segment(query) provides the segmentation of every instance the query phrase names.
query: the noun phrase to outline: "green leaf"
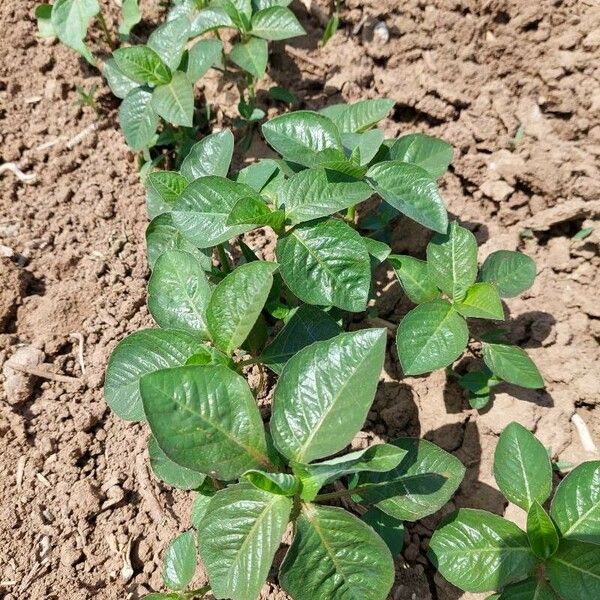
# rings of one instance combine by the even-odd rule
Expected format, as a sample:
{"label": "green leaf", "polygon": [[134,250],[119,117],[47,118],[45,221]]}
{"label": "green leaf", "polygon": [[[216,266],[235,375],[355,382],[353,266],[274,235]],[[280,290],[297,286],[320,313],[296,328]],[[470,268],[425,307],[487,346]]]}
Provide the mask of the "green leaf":
{"label": "green leaf", "polygon": [[118,29],[119,34],[125,39],[127,39],[132,28],[141,21],[142,16],[138,4],[138,0],[122,0],[121,13],[122,11],[122,19]]}
{"label": "green leaf", "polygon": [[279,6],[272,6],[254,14],[251,21],[252,28],[251,35],[268,40],[281,40],[307,34],[297,19],[293,12],[286,8]]}
{"label": "green leaf", "polygon": [[143,596],[143,600],[181,600],[181,595],[177,593],[151,593]]}
{"label": "green leaf", "polygon": [[134,333],[121,340],[110,356],[106,372],[104,390],[105,399],[110,408],[122,419],[136,421],[144,420],[145,416],[139,389],[139,380],[144,375],[160,369],[182,365],[189,357],[202,348],[201,341],[187,332],[163,329],[146,329]]}
{"label": "green leaf", "polygon": [[381,511],[375,507],[372,507],[361,516],[361,520],[370,525],[383,540],[388,547],[393,557],[399,555],[404,544],[405,532],[404,525],[402,521],[394,518]]}
{"label": "green leaf", "polygon": [[531,578],[521,582],[507,586],[502,593],[496,596],[496,600],[557,600],[556,596],[550,587],[545,581],[535,578]]}
{"label": "green leaf", "polygon": [[212,249],[204,253],[197,249],[190,241],[185,238],[173,224],[172,217],[168,212],[160,215],[152,220],[146,231],[146,237],[149,267],[152,269],[161,254],[170,250],[182,250],[196,257],[202,265],[205,271],[210,271],[212,265],[211,260]]}
{"label": "green leaf", "polygon": [[193,577],[196,569],[196,546],[193,532],[188,531],[179,535],[169,544],[163,560],[163,580],[169,589],[182,590],[186,587]]}
{"label": "green leaf", "polygon": [[527,535],[513,523],[486,511],[470,509],[459,509],[448,521],[435,531],[430,543],[430,558],[442,576],[454,585],[465,591],[474,592],[492,591],[530,575],[536,563],[536,559],[529,547]]}
{"label": "green leaf", "polygon": [[297,96],[293,94],[290,90],[282,86],[274,86],[269,89],[267,93],[268,97],[280,102],[291,105],[296,104],[298,100]]}
{"label": "green leaf", "polygon": [[421,304],[413,309],[403,318],[398,327],[396,340],[399,358],[405,375],[418,375],[448,366],[460,356],[468,344],[468,327],[462,316],[458,314],[448,301],[441,299],[437,299]]}
{"label": "green leaf", "polygon": [[387,115],[395,105],[394,99],[373,99],[371,100],[364,100],[350,104],[339,104],[331,106],[321,110],[320,113],[328,117],[332,120],[342,133],[359,133],[364,131],[375,125]]}
{"label": "green leaf", "polygon": [[467,289],[466,295],[462,301],[455,303],[456,310],[465,317],[499,320],[504,320],[504,311],[500,297],[495,286],[489,283],[475,283]]}
{"label": "green leaf", "polygon": [[348,132],[342,133],[342,141],[345,148],[351,152],[351,158],[355,158],[359,165],[364,166],[368,165],[375,156],[384,140],[384,134],[382,130],[374,129],[361,133],[350,133]]}
{"label": "green leaf", "polygon": [[475,282],[477,275],[477,242],[474,235],[468,230],[458,225],[458,222],[454,221],[450,225],[448,233],[435,235],[427,247],[427,261],[430,272],[430,276],[441,290],[450,296],[453,301],[462,301],[465,297],[467,291]]}
{"label": "green leaf", "polygon": [[302,506],[302,511],[297,520],[295,536],[281,567],[279,578],[282,588],[295,600],[314,600],[318,599],[339,600],[353,598],[364,600],[386,600],[394,579],[394,568],[390,551],[380,537],[366,524],[353,515],[339,508],[307,504]]}
{"label": "green leaf", "polygon": [[178,173],[173,171],[153,171],[148,176],[145,181],[147,209],[151,218],[170,211],[176,200],[188,184],[187,180]]}
{"label": "green leaf", "polygon": [[426,170],[432,178],[436,179],[445,173],[453,157],[453,149],[451,145],[444,141],[436,138],[421,134],[411,134],[400,137],[389,147],[389,156],[391,160],[414,164]]}
{"label": "green leaf", "polygon": [[206,477],[204,474],[182,467],[170,460],[160,448],[155,438],[151,435],[148,440],[148,450],[151,468],[155,476],[162,481],[174,487],[185,490],[189,490],[197,488],[202,485]]}
{"label": "green leaf", "polygon": [[214,246],[252,229],[253,225],[242,225],[228,226],[227,221],[232,209],[239,200],[247,198],[261,198],[256,192],[247,186],[229,180],[223,177],[213,176],[207,176],[196,180],[189,184],[175,203],[172,214],[173,223],[185,237],[198,247],[205,248]]}
{"label": "green leaf", "polygon": [[289,459],[299,463],[306,463],[338,452],[350,443],[363,424],[374,398],[383,364],[387,336],[385,329],[370,329],[347,333],[343,333],[329,340],[316,342],[300,351],[288,361],[277,383],[272,406],[271,431],[276,449]]}
{"label": "green leaf", "polygon": [[489,402],[492,386],[500,381],[485,367],[479,371],[468,372],[458,378],[459,385],[469,392],[469,398],[471,406],[478,410],[482,408]]}
{"label": "green leaf", "polygon": [[195,529],[199,529],[211,499],[214,495],[215,491],[207,492],[204,490],[197,494],[192,505],[191,516],[191,521],[192,525]]}
{"label": "green leaf", "polygon": [[384,262],[389,256],[391,252],[391,247],[384,242],[368,237],[362,237],[362,241],[372,259],[372,264],[378,265]]}
{"label": "green leaf", "polygon": [[344,159],[340,134],[333,122],[323,115],[310,111],[296,111],[278,116],[262,125],[262,132],[267,142],[281,155],[286,159],[308,167],[315,166],[322,162],[321,152],[328,149],[332,150],[334,155],[340,159]]}
{"label": "green leaf", "polygon": [[152,93],[140,87],[136,87],[130,91],[124,99],[119,108],[119,122],[127,143],[130,148],[135,151],[139,151],[150,146],[154,139],[159,122],[159,116],[155,111],[152,105]]}
{"label": "green leaf", "polygon": [[214,0],[212,5],[220,7],[228,14],[238,29],[245,31],[248,29],[249,21],[252,15],[252,9],[251,0]]}
{"label": "green leaf", "polygon": [[199,178],[213,175],[215,176],[226,177],[229,170],[234,148],[234,138],[232,133],[229,129],[225,129],[219,132],[208,135],[194,145],[182,163],[180,172],[190,183]]}
{"label": "green leaf", "polygon": [[193,127],[194,99],[192,86],[184,72],[176,71],[169,83],[157,86],[152,93],[152,104],[156,112],[169,123],[176,126]]}
{"label": "green leaf", "polygon": [[203,345],[200,350],[189,357],[185,364],[186,365],[221,365],[233,368],[234,364],[231,359],[215,348],[211,346]]}
{"label": "green leaf", "polygon": [[190,37],[195,37],[209,31],[225,27],[233,27],[234,23],[227,13],[223,9],[216,7],[209,7],[199,11],[197,15],[193,19],[191,23],[191,30]]}
{"label": "green leaf", "polygon": [[356,483],[356,491],[353,495],[365,502],[376,503],[378,508],[396,519],[414,521],[418,520],[435,512],[444,506],[455,493],[464,476],[465,468],[457,458],[428,441],[410,438],[398,438],[390,443],[403,451],[405,455],[397,467],[385,473],[362,473]]}
{"label": "green leaf", "polygon": [[321,38],[321,44],[324,46],[338,30],[340,21],[338,15],[334,13],[330,18],[327,23]]}
{"label": "green leaf", "polygon": [[39,4],[35,10],[35,16],[37,20],[38,30],[41,38],[52,38],[57,37],[56,31],[55,31],[51,21],[52,5],[48,4]]}
{"label": "green leaf", "polygon": [[243,474],[243,478],[245,479],[255,487],[273,494],[282,495],[290,497],[295,495],[300,490],[300,481],[293,475],[282,473],[270,473],[258,470],[250,470]]}
{"label": "green leaf", "polygon": [[90,64],[95,65],[96,61],[84,41],[91,19],[100,13],[100,7],[97,0],[56,0],[52,6],[52,10],[50,20],[52,28],[62,43],[74,50],[83,56]]}
{"label": "green leaf", "polygon": [[225,367],[220,366],[185,366],[153,372],[141,378],[140,387],[145,413],[152,432],[163,451],[170,459],[180,465],[196,471],[203,472],[225,481],[237,478],[249,468],[271,467],[266,454],[266,444],[262,420],[250,388],[243,378]]}
{"label": "green leaf", "polygon": [[102,73],[108,84],[113,94],[120,99],[124,99],[130,91],[138,87],[139,84],[125,76],[117,66],[116,61],[112,58],[108,58],[104,64],[104,68]]}
{"label": "green leaf", "polygon": [[366,449],[357,451],[325,461],[308,465],[292,463],[292,469],[302,482],[302,488],[301,499],[308,501],[314,500],[319,490],[325,485],[339,479],[343,476],[364,471],[381,472],[389,471],[397,466],[406,454],[406,450],[390,444],[376,444]]}
{"label": "green leaf", "polygon": [[246,485],[233,485],[220,491],[211,499],[206,513],[199,526],[199,550],[208,575],[212,591],[216,598],[229,598],[233,600],[255,600],[259,595],[288,523],[288,519],[292,508],[292,501],[285,496],[272,494]]}
{"label": "green leaf", "polygon": [[500,436],[494,455],[494,475],[499,488],[507,499],[528,512],[535,501],[542,505],[552,493],[552,470],[551,463],[546,450],[533,434],[517,422],[512,422],[505,428]]}
{"label": "green leaf", "polygon": [[207,309],[207,314],[209,329],[216,346],[229,356],[242,344],[252,329],[260,314],[268,297],[273,281],[273,274],[279,265],[274,263],[262,261],[257,261],[239,266],[219,283],[214,290]]}
{"label": "green leaf", "polygon": [[153,49],[167,66],[172,70],[176,70],[181,61],[184,49],[190,33],[190,23],[187,17],[181,15],[180,17],[167,21],[152,31],[148,39],[147,46]]}
{"label": "green leaf", "polygon": [[541,375],[532,360],[524,350],[518,347],[505,343],[495,343],[483,342],[482,349],[484,362],[495,375],[507,382],[527,388],[535,389],[544,387],[544,382]]}
{"label": "green leaf", "polygon": [[184,330],[195,334],[204,339],[208,339],[208,330],[206,312],[211,294],[211,287],[200,263],[197,258],[190,254],[180,251],[169,251],[161,255],[156,262],[148,284],[148,306],[151,314],[156,322],[160,327]]}
{"label": "green leaf", "polygon": [[528,256],[520,252],[501,250],[492,253],[485,260],[481,268],[481,280],[492,284],[496,286],[501,297],[516,297],[533,285],[536,274],[536,269],[535,262]]}
{"label": "green leaf", "polygon": [[335,306],[341,309],[356,312],[364,311],[367,303],[371,277],[370,262],[369,255],[359,234],[348,225],[338,219],[327,219],[302,224],[297,226],[286,235],[278,239],[276,247],[276,257],[281,266],[281,274],[286,284],[297,297],[307,303],[325,306]]}
{"label": "green leaf", "polygon": [[168,83],[171,79],[171,71],[154,50],[144,45],[139,45],[117,49],[113,53],[113,57],[118,68],[125,76],[139,84],[160,85]]}
{"label": "green leaf", "polygon": [[585,542],[600,544],[600,461],[590,461],[579,465],[562,480],[557,489],[551,507],[551,515],[563,538],[579,540]]}
{"label": "green leaf", "polygon": [[391,255],[388,259],[396,274],[405,293],[412,302],[419,304],[439,298],[441,295],[434,281],[430,276],[428,267],[426,262],[406,255]]}
{"label": "green leaf", "polygon": [[559,537],[555,526],[550,517],[543,508],[539,502],[534,501],[529,509],[527,517],[527,533],[531,548],[536,556],[542,560],[546,560],[555,553],[559,545]]}
{"label": "green leaf", "polygon": [[229,53],[229,57],[232,62],[249,73],[258,80],[262,78],[266,70],[268,59],[268,41],[256,37],[252,37],[245,43],[240,42],[235,44]]}
{"label": "green leaf", "polygon": [[223,45],[221,41],[216,39],[204,39],[199,41],[190,48],[188,56],[188,62],[186,72],[188,78],[191,83],[194,83],[204,76],[209,69],[221,58],[223,50]]}
{"label": "green leaf", "polygon": [[413,220],[428,228],[438,232],[445,232],[448,225],[448,218],[444,204],[435,181],[428,172],[418,166],[397,161],[384,161],[374,165],[367,171],[367,181],[376,192],[389,204]]}
{"label": "green leaf", "polygon": [[266,185],[279,174],[279,167],[276,161],[269,159],[263,159],[251,164],[238,172],[236,179],[237,182],[247,185],[256,191],[261,192]]}
{"label": "green leaf", "polygon": [[546,563],[546,572],[554,589],[566,600],[589,600],[600,597],[600,545],[583,543],[578,541],[562,540],[558,550]]}
{"label": "green leaf", "polygon": [[330,215],[366,200],[372,195],[372,191],[366,183],[352,179],[323,168],[311,168],[300,172],[292,176],[281,185],[278,192],[278,207],[285,209],[287,221],[292,225]]}
{"label": "green leaf", "polygon": [[274,6],[279,6],[286,7],[290,4],[292,0],[252,0],[252,6],[254,13]]}
{"label": "green leaf", "polygon": [[264,199],[255,197],[241,199],[233,206],[226,223],[228,225],[244,225],[249,224],[258,227],[270,226],[276,231],[281,230],[284,224],[285,216],[284,212],[280,210],[273,211],[269,208]]}
{"label": "green leaf", "polygon": [[317,341],[327,340],[341,333],[341,329],[336,321],[326,312],[312,305],[301,305],[292,315],[282,329],[271,343],[261,354],[260,361],[265,364],[275,373],[280,374],[288,360],[302,349]]}

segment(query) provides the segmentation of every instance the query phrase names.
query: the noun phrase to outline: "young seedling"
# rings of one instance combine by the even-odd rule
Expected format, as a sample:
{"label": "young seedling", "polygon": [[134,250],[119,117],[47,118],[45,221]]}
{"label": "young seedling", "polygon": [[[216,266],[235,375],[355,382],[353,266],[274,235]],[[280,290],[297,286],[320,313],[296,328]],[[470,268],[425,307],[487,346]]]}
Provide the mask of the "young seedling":
{"label": "young seedling", "polygon": [[340,22],[340,9],[342,0],[334,0],[334,7],[333,12],[330,18],[327,23],[321,39],[321,44],[324,46],[338,30]]}
{"label": "young seedling", "polygon": [[81,106],[86,106],[92,109],[96,113],[98,114],[98,108],[95,96],[97,89],[97,84],[92,84],[88,90],[81,86],[77,86],[76,89],[79,97],[78,102]]}
{"label": "young seedling", "polygon": [[600,460],[582,463],[568,474],[557,487],[548,512],[543,507],[552,494],[552,468],[549,456],[542,444],[527,430],[517,423],[510,423],[501,434],[495,453],[494,474],[499,488],[507,499],[527,512],[527,530],[523,531],[513,523],[486,511],[462,508],[449,518],[433,535],[430,545],[430,558],[442,575],[460,589],[471,592],[498,591],[487,600],[589,600],[600,597]]}

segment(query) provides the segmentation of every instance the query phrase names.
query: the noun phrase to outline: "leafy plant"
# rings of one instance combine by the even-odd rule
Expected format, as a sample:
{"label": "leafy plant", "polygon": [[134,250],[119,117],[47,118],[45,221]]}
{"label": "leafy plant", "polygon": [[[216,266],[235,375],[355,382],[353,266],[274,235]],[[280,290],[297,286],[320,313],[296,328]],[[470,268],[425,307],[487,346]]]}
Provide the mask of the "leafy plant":
{"label": "leafy plant", "polygon": [[433,535],[430,545],[430,558],[446,579],[463,590],[473,592],[499,591],[488,600],[589,600],[600,596],[600,461],[585,462],[569,473],[557,487],[548,512],[543,507],[552,494],[552,469],[550,459],[543,445],[527,430],[517,423],[510,423],[501,434],[495,453],[494,472],[498,486],[506,498],[527,512],[527,531],[496,515],[481,510],[461,509],[454,514]]}
{"label": "leafy plant", "polygon": [[322,45],[325,45],[337,31],[339,27],[340,21],[340,9],[342,0],[334,0],[334,7],[333,12],[325,27],[321,40]]}

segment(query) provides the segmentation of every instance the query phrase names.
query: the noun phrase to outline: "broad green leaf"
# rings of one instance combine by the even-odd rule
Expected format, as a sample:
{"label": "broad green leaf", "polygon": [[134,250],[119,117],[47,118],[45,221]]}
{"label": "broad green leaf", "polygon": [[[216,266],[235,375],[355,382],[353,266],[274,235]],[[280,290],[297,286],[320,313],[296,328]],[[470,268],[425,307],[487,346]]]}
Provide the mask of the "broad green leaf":
{"label": "broad green leaf", "polygon": [[482,346],[483,358],[485,363],[489,368],[493,374],[507,382],[527,388],[535,389],[544,387],[544,382],[541,375],[532,360],[524,350],[516,346],[501,342],[497,343],[484,342]]}
{"label": "broad green leaf", "polygon": [[256,192],[247,186],[229,180],[223,177],[213,176],[206,176],[196,180],[189,184],[175,203],[172,214],[173,223],[187,239],[200,248],[208,248],[224,242],[240,234],[252,229],[253,225],[242,225],[228,226],[227,221],[233,207],[239,200],[252,197],[261,199]]}
{"label": "broad green leaf", "polygon": [[361,166],[367,166],[375,156],[384,140],[384,134],[382,130],[378,129],[374,129],[361,133],[350,133],[348,132],[342,133],[342,141],[345,149],[351,152],[351,159],[354,159]]}
{"label": "broad green leaf", "polygon": [[58,36],[51,22],[52,5],[48,4],[39,4],[35,10],[35,15],[37,20],[38,30],[41,38],[53,38]]}
{"label": "broad green leaf", "polygon": [[558,550],[546,563],[546,572],[554,589],[566,600],[590,600],[600,597],[600,545],[583,543],[579,541],[562,540]]}
{"label": "broad green leaf", "polygon": [[262,78],[266,70],[268,59],[268,41],[256,37],[252,37],[245,43],[239,42],[234,45],[229,54],[230,60],[239,67],[249,73],[258,80]]}
{"label": "broad green leaf", "polygon": [[389,256],[391,252],[391,247],[384,242],[368,237],[362,237],[362,241],[372,259],[372,264],[378,265],[384,262]]}
{"label": "broad green leaf", "polygon": [[266,444],[262,420],[249,386],[241,376],[223,366],[183,366],[153,372],[141,378],[140,389],[146,416],[151,430],[163,452],[176,463],[193,470],[206,473],[224,481],[233,480],[249,469],[271,466],[266,454]]}
{"label": "broad green leaf", "polygon": [[432,178],[436,179],[445,173],[453,157],[453,149],[451,145],[444,141],[436,138],[421,134],[410,134],[401,137],[392,144],[389,149],[389,156],[391,160],[399,161],[414,164],[426,170]]}
{"label": "broad green leaf", "polygon": [[557,489],[551,507],[551,515],[563,538],[579,540],[585,542],[600,544],[600,461],[590,461],[579,465],[562,480]]}
{"label": "broad green leaf", "polygon": [[272,211],[262,198],[251,197],[239,200],[233,207],[228,217],[226,224],[230,226],[235,225],[243,225],[250,224],[259,227],[270,226],[276,231],[282,230],[286,216],[282,210],[278,210]]}
{"label": "broad green leaf", "polygon": [[122,18],[121,22],[119,25],[118,31],[121,37],[127,39],[132,28],[141,21],[142,16],[138,4],[138,0],[122,0],[121,6]]}
{"label": "broad green leaf", "polygon": [[163,579],[165,584],[171,589],[178,590],[182,590],[186,587],[193,577],[196,569],[196,545],[193,531],[188,531],[179,535],[169,544],[163,560]]}
{"label": "broad green leaf", "polygon": [[180,173],[190,182],[202,177],[213,175],[215,176],[226,177],[229,170],[234,148],[234,138],[232,133],[229,129],[225,129],[219,132],[208,135],[194,145],[182,163]]}
{"label": "broad green leaf", "polygon": [[147,46],[151,48],[159,55],[162,60],[171,70],[175,70],[180,64],[184,49],[189,36],[190,25],[188,18],[183,15],[175,19],[167,21],[152,31],[148,39]]}
{"label": "broad green leaf", "polygon": [[158,216],[151,221],[146,231],[146,236],[148,259],[149,266],[152,269],[160,255],[170,250],[180,250],[191,254],[197,258],[202,265],[205,271],[210,271],[212,265],[211,260],[212,249],[204,252],[197,249],[190,241],[185,238],[173,224],[172,217],[170,213],[165,213]]}
{"label": "broad green leaf", "polygon": [[163,329],[146,329],[134,333],[121,340],[110,356],[106,372],[104,388],[105,399],[110,408],[122,419],[136,421],[144,420],[145,416],[139,389],[139,381],[142,376],[157,370],[183,365],[187,359],[202,347],[201,341],[187,332]]}
{"label": "broad green leaf", "polygon": [[277,240],[276,251],[277,259],[281,266],[281,274],[288,287],[299,299],[310,304],[326,306],[335,306],[343,310],[358,312],[365,310],[368,298],[371,276],[369,255],[359,234],[347,224],[338,219],[326,219],[301,224]]}
{"label": "broad green leaf", "polygon": [[269,40],[281,40],[307,34],[297,19],[293,12],[286,8],[279,6],[272,6],[254,14],[251,21],[252,30],[251,31],[252,35]]}
{"label": "broad green leaf", "polygon": [[209,339],[206,313],[211,293],[211,288],[202,266],[198,259],[189,253],[173,250],[162,254],[157,260],[148,284],[148,308],[155,321],[160,327],[184,330],[195,334],[204,339]]}
{"label": "broad green leaf", "polygon": [[339,600],[354,598],[362,600],[386,600],[394,579],[394,568],[391,553],[383,541],[372,528],[350,513],[340,508],[305,504],[296,522],[296,529],[293,542],[281,566],[279,580],[283,589],[295,600],[314,600],[318,599]]}
{"label": "broad green leaf", "polygon": [[[545,581],[537,578],[531,578],[524,581],[505,587],[502,593],[496,596],[496,600],[557,600],[555,593]],[[487,600],[493,600],[493,597]]]}
{"label": "broad green leaf", "polygon": [[310,168],[295,174],[281,185],[278,192],[278,207],[285,209],[287,222],[295,224],[327,216],[355,205],[369,198],[372,194],[371,188],[365,183],[323,168]]}
{"label": "broad green leaf", "polygon": [[281,454],[298,463],[308,463],[338,452],[350,443],[363,424],[374,398],[383,364],[387,335],[384,329],[370,329],[347,333],[343,333],[329,340],[316,342],[300,351],[287,362],[276,386],[272,407],[271,428],[274,444]]}
{"label": "broad green leaf", "polygon": [[129,47],[119,48],[113,52],[113,57],[118,68],[125,76],[139,84],[160,85],[168,83],[171,79],[171,71],[154,50],[144,45],[138,45]]}
{"label": "broad green leaf", "polygon": [[372,507],[361,516],[361,520],[370,525],[383,540],[388,547],[393,557],[399,555],[404,545],[405,531],[403,522],[388,515],[375,507]]}
{"label": "broad green leaf", "polygon": [[178,173],[173,171],[153,171],[148,176],[145,181],[147,207],[150,217],[153,218],[171,210],[174,203],[179,196],[188,184],[187,180]]}
{"label": "broad green leaf", "polygon": [[176,71],[169,83],[157,86],[152,93],[152,104],[156,112],[169,123],[176,126],[193,127],[194,100],[192,85],[183,72]]}
{"label": "broad green leaf", "polygon": [[486,511],[470,509],[460,509],[434,533],[430,543],[430,558],[442,576],[454,585],[465,591],[474,592],[493,591],[530,575],[536,563],[536,559],[529,547],[527,535],[513,523]]}
{"label": "broad green leaf", "polygon": [[448,219],[446,210],[435,180],[422,168],[416,165],[394,161],[384,161],[373,165],[368,171],[366,176],[369,184],[385,201],[408,217],[426,227],[438,232],[446,232],[448,224]]}
{"label": "broad green leaf", "polygon": [[200,553],[207,572],[212,592],[216,598],[226,598],[234,600],[256,600],[268,574],[272,561],[284,534],[292,507],[292,500],[282,495],[276,495],[245,484],[232,486],[220,491],[211,499],[205,515],[200,524],[198,535]]}
{"label": "broad green leaf", "polygon": [[215,345],[229,356],[244,342],[258,318],[268,297],[273,281],[273,273],[278,268],[278,264],[262,261],[258,261],[239,266],[219,283],[214,290],[207,309],[207,314],[209,329]]}
{"label": "broad green leaf", "polygon": [[249,21],[252,15],[252,7],[251,0],[213,0],[212,4],[225,10],[237,27],[242,30],[247,30],[246,25],[249,25]]}
{"label": "broad green leaf", "polygon": [[199,11],[197,15],[191,20],[191,30],[190,37],[196,37],[208,31],[214,30],[225,27],[233,27],[233,22],[227,13],[223,9],[216,7],[209,7]]}
{"label": "broad green leaf", "polygon": [[279,6],[286,7],[290,4],[292,0],[252,0],[252,6],[254,13],[274,6]]}
{"label": "broad green leaf", "polygon": [[160,448],[155,438],[150,436],[148,442],[148,450],[151,469],[156,477],[167,484],[180,489],[187,490],[198,488],[204,481],[206,476],[202,473],[188,469],[177,464],[170,460]]}
{"label": "broad green leaf", "polygon": [[192,525],[195,529],[199,529],[211,499],[214,495],[214,492],[208,494],[202,491],[196,495],[193,503],[191,513],[191,521]]}
{"label": "broad green leaf", "polygon": [[390,444],[376,444],[366,449],[357,451],[319,463],[307,464],[292,463],[292,469],[302,481],[302,490],[301,497],[307,501],[312,501],[323,486],[336,480],[343,476],[364,471],[381,472],[389,471],[397,466],[406,454],[406,450]]}
{"label": "broad green leaf", "polygon": [[516,297],[533,285],[536,274],[536,269],[535,262],[528,256],[520,252],[501,250],[492,253],[485,260],[481,268],[481,280],[492,284],[496,286],[501,297]]}
{"label": "broad green leaf", "polygon": [[263,159],[251,164],[238,172],[236,181],[247,185],[256,191],[261,192],[267,183],[277,176],[279,169],[277,162],[271,159]]}
{"label": "broad green leaf", "polygon": [[125,75],[121,71],[118,67],[114,58],[110,58],[105,61],[102,73],[108,84],[113,94],[120,99],[124,99],[130,91],[138,87],[138,83],[130,79]]}
{"label": "broad green leaf", "polygon": [[490,395],[492,391],[492,387],[502,381],[495,377],[487,367],[483,367],[483,369],[479,371],[468,372],[458,378],[459,385],[469,392],[469,403],[473,409],[480,410],[486,406],[490,400]]}
{"label": "broad green leaf", "polygon": [[559,537],[555,526],[550,517],[543,508],[539,502],[534,501],[528,512],[527,519],[527,533],[531,548],[536,556],[542,560],[545,560],[555,553],[559,545]]}
{"label": "broad green leaf", "polygon": [[321,110],[320,113],[330,118],[337,126],[342,133],[359,133],[368,129],[384,118],[390,112],[396,102],[391,99],[374,99],[372,100],[364,100],[350,104],[334,105]]}
{"label": "broad green leaf", "polygon": [[457,458],[428,441],[410,438],[398,438],[390,443],[403,451],[405,455],[397,467],[390,471],[379,473],[364,473],[360,475],[356,484],[354,495],[364,502],[375,503],[379,509],[393,517],[402,520],[415,521],[435,512],[444,506],[454,494],[461,482],[465,472],[464,466]]}
{"label": "broad green leaf", "polygon": [[296,111],[278,116],[262,125],[262,132],[267,142],[281,155],[287,160],[309,167],[317,165],[324,159],[319,154],[328,148],[333,156],[343,159],[342,144],[339,131],[332,121],[320,114],[310,111]]}
{"label": "broad green leaf", "polygon": [[437,299],[421,304],[413,309],[403,318],[398,327],[396,339],[399,357],[403,371],[407,375],[418,375],[451,365],[462,353],[468,344],[468,327],[463,317],[446,300]]}
{"label": "broad green leaf", "polygon": [[282,473],[273,473],[257,470],[250,470],[243,474],[243,478],[247,480],[253,486],[257,488],[268,492],[272,494],[284,495],[290,497],[295,495],[300,490],[300,481],[293,475]]}
{"label": "broad green leaf", "polygon": [[265,364],[275,373],[280,374],[288,360],[302,349],[317,341],[327,340],[341,333],[341,329],[336,321],[326,312],[314,306],[305,304],[296,309],[283,328],[271,343],[261,354],[260,361]]}
{"label": "broad green leaf", "polygon": [[127,143],[130,148],[135,151],[140,151],[149,146],[153,142],[157,128],[159,124],[159,116],[154,109],[152,102],[152,93],[140,87],[136,87],[130,91],[124,99],[119,108],[119,122]]}
{"label": "broad green leaf", "polygon": [[455,221],[450,224],[448,233],[435,235],[427,247],[427,259],[430,276],[441,290],[450,296],[453,301],[462,301],[468,290],[476,280],[477,274],[477,242],[474,235]]}
{"label": "broad green leaf", "polygon": [[222,55],[223,49],[223,45],[221,41],[216,39],[204,39],[199,41],[190,48],[188,56],[188,62],[186,72],[188,78],[190,82],[194,83],[204,76],[209,69],[216,63],[217,63]]}
{"label": "broad green leaf", "polygon": [[496,447],[494,458],[494,475],[499,488],[507,499],[528,512],[534,502],[544,503],[550,495],[552,490],[552,470],[551,463],[546,450],[533,434],[517,422],[512,422],[503,430]]}
{"label": "broad green leaf", "polygon": [[406,255],[391,255],[388,259],[396,274],[405,293],[412,302],[419,304],[439,298],[441,294],[434,281],[430,276],[428,267],[426,262]]}
{"label": "broad green leaf", "polygon": [[185,363],[185,365],[222,365],[233,369],[234,365],[231,359],[217,349],[211,346],[203,345],[200,350],[189,357]]}
{"label": "broad green leaf", "polygon": [[83,40],[86,38],[89,25],[92,18],[99,14],[100,8],[97,0],[57,0],[53,3],[50,21],[53,29],[60,41],[82,55],[90,64],[95,65],[96,61]]}
{"label": "broad green leaf", "polygon": [[489,283],[475,283],[469,287],[463,300],[455,303],[456,310],[465,317],[499,320],[504,320],[504,311],[500,297],[495,286]]}

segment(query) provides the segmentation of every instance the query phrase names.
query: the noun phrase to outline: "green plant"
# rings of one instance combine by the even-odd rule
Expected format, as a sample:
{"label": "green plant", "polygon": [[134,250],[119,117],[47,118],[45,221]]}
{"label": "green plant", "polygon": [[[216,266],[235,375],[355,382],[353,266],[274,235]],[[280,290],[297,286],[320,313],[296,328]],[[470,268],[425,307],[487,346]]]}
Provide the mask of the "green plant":
{"label": "green plant", "polygon": [[433,535],[430,545],[430,558],[446,579],[463,590],[474,592],[499,591],[497,595],[490,596],[489,600],[589,600],[600,597],[600,461],[585,462],[573,469],[560,483],[555,492],[548,513],[543,506],[552,494],[552,468],[549,456],[542,444],[526,429],[517,423],[510,423],[501,434],[495,453],[494,474],[499,488],[507,499],[527,512],[527,531],[494,514],[479,510],[461,509],[449,518]]}
{"label": "green plant", "polygon": [[79,96],[78,100],[79,106],[85,106],[93,109],[98,114],[98,107],[95,96],[97,89],[97,84],[92,84],[87,91],[83,86],[76,86],[76,90]]}
{"label": "green plant", "polygon": [[340,19],[340,9],[342,0],[334,0],[334,5],[333,12],[325,27],[321,40],[322,45],[325,45],[337,31],[339,27]]}

